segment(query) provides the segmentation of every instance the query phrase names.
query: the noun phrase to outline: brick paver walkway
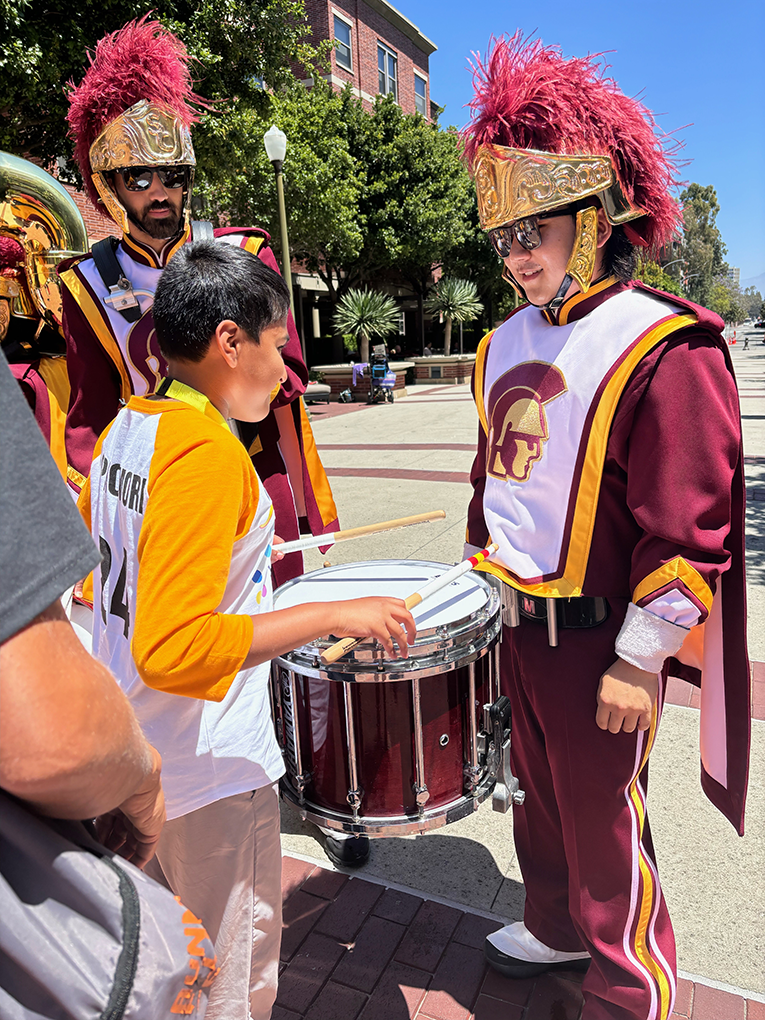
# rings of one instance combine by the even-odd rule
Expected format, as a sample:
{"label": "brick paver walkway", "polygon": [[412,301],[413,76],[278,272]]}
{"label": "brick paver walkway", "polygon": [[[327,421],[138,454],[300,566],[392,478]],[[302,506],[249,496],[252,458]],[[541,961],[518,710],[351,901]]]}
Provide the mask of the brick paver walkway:
{"label": "brick paver walkway", "polygon": [[[582,1004],[581,975],[561,973],[528,980],[508,981],[484,966],[482,947],[486,935],[500,927],[500,922],[454,907],[287,856],[283,860],[284,927],[279,992],[272,1020],[518,1020],[579,1020]],[[673,1020],[765,1020],[765,1004],[708,986],[680,979]]]}

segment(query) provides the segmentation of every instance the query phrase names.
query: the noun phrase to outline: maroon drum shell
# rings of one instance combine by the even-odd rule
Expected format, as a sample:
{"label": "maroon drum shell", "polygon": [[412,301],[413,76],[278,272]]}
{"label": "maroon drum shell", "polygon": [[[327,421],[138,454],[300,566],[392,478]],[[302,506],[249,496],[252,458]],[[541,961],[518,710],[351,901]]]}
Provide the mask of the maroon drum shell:
{"label": "maroon drum shell", "polygon": [[[359,783],[362,793],[360,812],[361,818],[391,818],[409,815],[416,818],[414,723],[411,681],[376,683],[346,683],[310,678],[293,671],[303,774],[311,774],[304,791],[306,803],[351,817],[347,796],[350,786],[344,700],[347,689],[352,700]],[[429,792],[427,810],[449,805],[465,795],[463,766],[469,759],[468,710],[470,669],[475,670],[475,717],[479,720],[481,707],[489,698],[492,655],[484,655],[472,664],[433,676],[421,675],[420,682],[425,781]],[[283,726],[291,732],[289,671],[280,666]],[[284,732],[289,777],[295,773],[291,733]]]}

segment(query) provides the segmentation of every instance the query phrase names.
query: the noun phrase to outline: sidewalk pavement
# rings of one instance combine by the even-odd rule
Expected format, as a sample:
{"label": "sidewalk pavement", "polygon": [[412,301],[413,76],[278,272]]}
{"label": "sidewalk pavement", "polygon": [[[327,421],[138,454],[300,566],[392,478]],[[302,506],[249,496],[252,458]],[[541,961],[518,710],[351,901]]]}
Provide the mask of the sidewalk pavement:
{"label": "sidewalk pavement", "polygon": [[[508,981],[483,968],[481,949],[485,933],[523,916],[523,886],[513,848],[510,816],[496,815],[487,803],[470,817],[424,835],[374,840],[368,865],[349,879],[328,864],[313,826],[303,822],[289,804],[282,807],[285,890],[284,970],[274,1020],[360,1020],[400,1018],[538,1020],[576,1020],[581,1004],[576,975],[539,978],[536,983]],[[765,346],[731,347],[741,393],[747,476],[747,542],[750,654],[754,662],[753,689],[755,716],[746,836],[742,840],[705,799],[699,785],[697,695],[680,680],[672,681],[651,765],[649,809],[663,887],[675,928],[681,979],[674,1016],[704,1020],[765,1020],[765,698]],[[325,556],[313,549],[306,555],[306,568],[377,559],[416,559],[452,563],[461,558],[477,420],[468,386],[418,386],[392,405],[324,405],[311,408],[315,439],[331,480],[343,528],[440,508],[448,513],[444,521],[337,545]]]}

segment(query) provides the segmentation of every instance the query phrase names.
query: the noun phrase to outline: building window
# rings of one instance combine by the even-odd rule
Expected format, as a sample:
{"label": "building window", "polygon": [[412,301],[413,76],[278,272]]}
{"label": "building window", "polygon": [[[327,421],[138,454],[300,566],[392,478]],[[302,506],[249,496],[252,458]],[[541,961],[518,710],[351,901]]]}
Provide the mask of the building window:
{"label": "building window", "polygon": [[334,16],[334,36],[336,43],[336,61],[339,66],[352,73],[352,59],[351,26],[336,14]]}
{"label": "building window", "polygon": [[378,91],[384,95],[392,95],[394,100],[398,101],[397,84],[397,55],[378,42],[378,74],[379,84]]}
{"label": "building window", "polygon": [[417,112],[427,119],[427,83],[425,79],[415,73],[414,77],[415,107]]}

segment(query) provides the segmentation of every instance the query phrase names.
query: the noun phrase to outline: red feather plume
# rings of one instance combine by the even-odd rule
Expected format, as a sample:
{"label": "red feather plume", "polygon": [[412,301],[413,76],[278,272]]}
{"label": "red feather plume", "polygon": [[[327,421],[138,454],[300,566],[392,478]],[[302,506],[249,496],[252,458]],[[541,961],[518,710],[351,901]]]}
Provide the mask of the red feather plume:
{"label": "red feather plume", "polygon": [[13,238],[6,236],[0,236],[0,275],[12,275],[17,268],[23,264],[24,260],[24,251],[21,245]]}
{"label": "red feather plume", "polygon": [[210,106],[194,92],[189,67],[190,57],[183,43],[156,20],[150,21],[146,15],[101,39],[96,46],[95,53],[89,53],[89,65],[81,84],[68,83],[70,108],[67,117],[71,136],[75,139],[75,157],[80,168],[90,199],[98,210],[108,215],[100,203],[91,176],[89,153],[92,143],[107,124],[142,99],[170,109],[186,127],[199,120],[200,112]]}
{"label": "red feather plume", "polygon": [[679,207],[668,190],[679,183],[677,176],[678,162],[666,148],[666,138],[657,137],[654,117],[643,104],[624,95],[595,55],[566,59],[558,46],[545,47],[540,40],[528,41],[520,31],[510,38],[493,39],[484,61],[477,55],[473,70],[475,95],[470,104],[472,121],[461,134],[466,159],[471,166],[480,146],[494,144],[519,148],[532,148],[558,154],[586,154],[609,155],[613,160],[622,188],[631,201],[647,213],[624,227],[631,241],[657,250],[670,239],[682,222]]}

